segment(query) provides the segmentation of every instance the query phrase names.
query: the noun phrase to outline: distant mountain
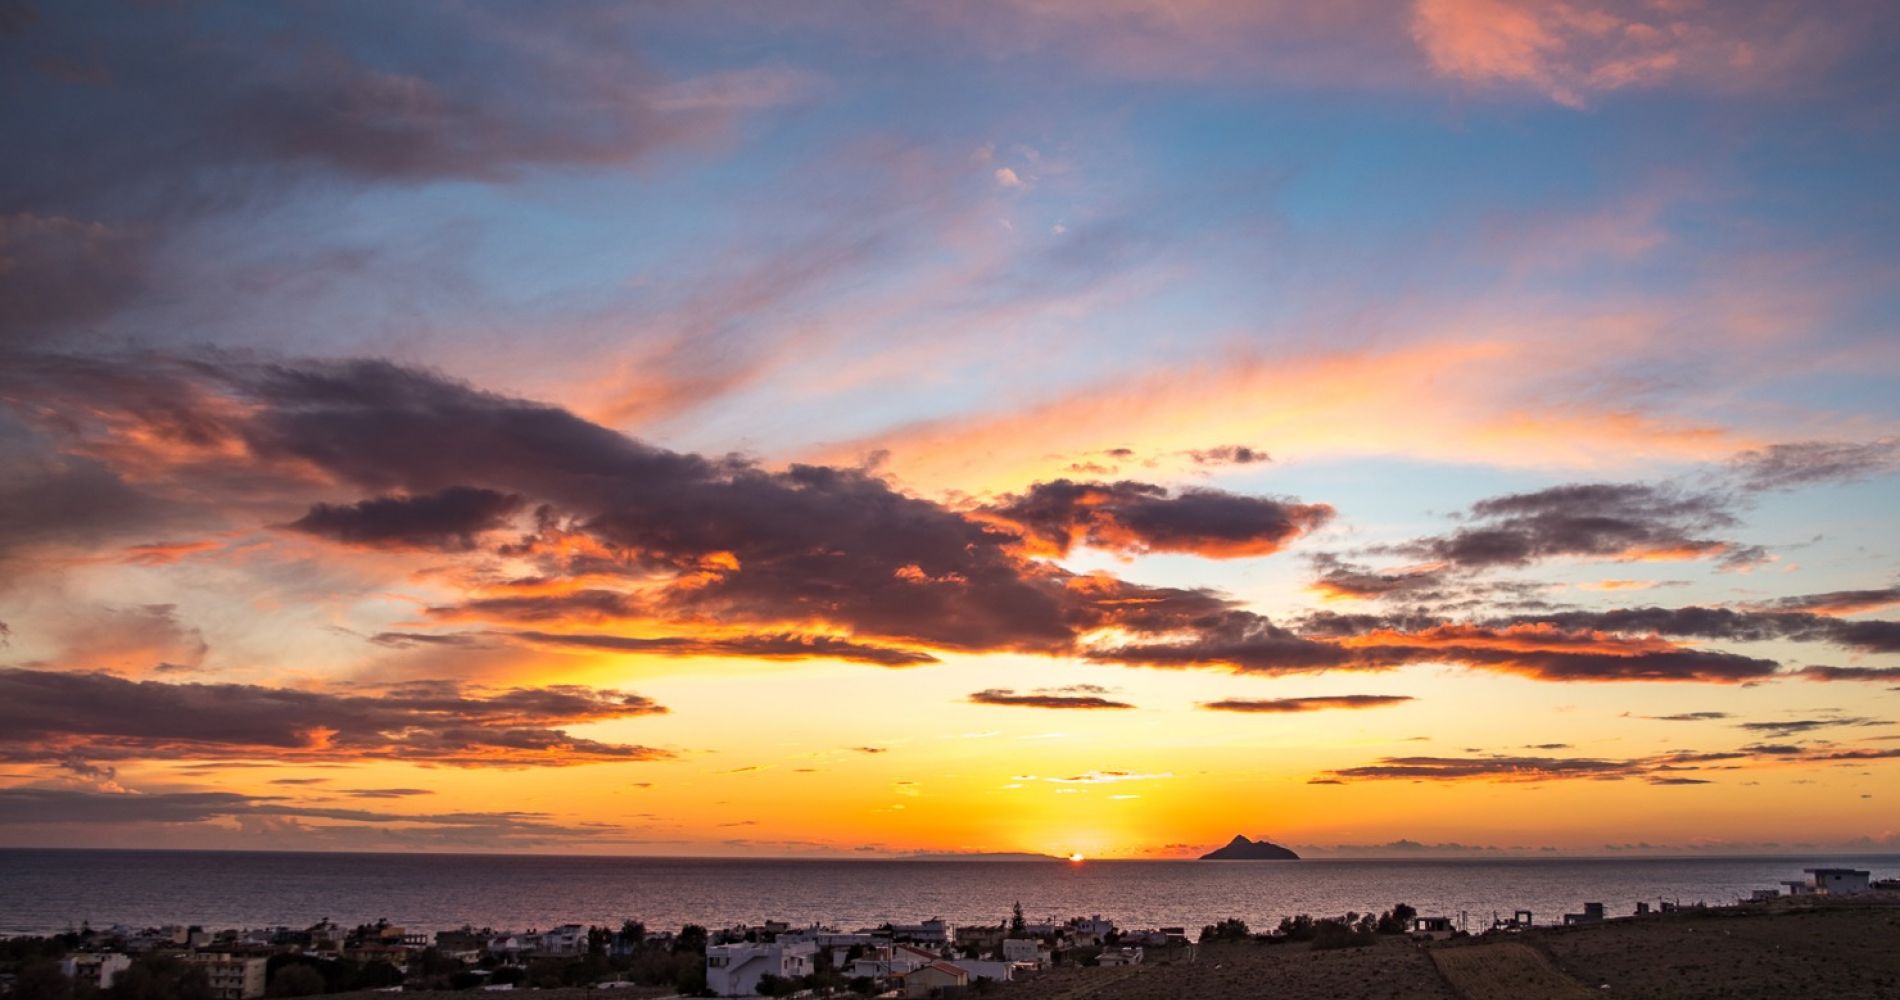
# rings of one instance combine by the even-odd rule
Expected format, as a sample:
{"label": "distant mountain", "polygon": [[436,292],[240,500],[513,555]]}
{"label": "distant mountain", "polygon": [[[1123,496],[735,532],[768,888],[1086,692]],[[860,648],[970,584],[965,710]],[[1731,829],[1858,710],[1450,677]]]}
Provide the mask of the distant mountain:
{"label": "distant mountain", "polygon": [[1202,856],[1200,860],[1298,860],[1300,856],[1291,850],[1264,840],[1253,841],[1242,835],[1236,835],[1228,844]]}
{"label": "distant mountain", "polygon": [[944,852],[940,853],[915,853],[896,856],[896,860],[919,861],[993,861],[1016,862],[1055,862],[1068,860],[1054,856],[1032,853],[1004,852]]}

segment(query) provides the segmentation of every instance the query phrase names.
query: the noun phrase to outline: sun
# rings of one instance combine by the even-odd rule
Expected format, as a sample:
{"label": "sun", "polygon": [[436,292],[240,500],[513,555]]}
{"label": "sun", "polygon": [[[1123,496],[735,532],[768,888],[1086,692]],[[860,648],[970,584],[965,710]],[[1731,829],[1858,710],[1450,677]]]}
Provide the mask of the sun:
{"label": "sun", "polygon": [[1074,852],[1069,855],[1067,860],[1073,863],[1080,863],[1085,861],[1085,855],[1080,852]]}

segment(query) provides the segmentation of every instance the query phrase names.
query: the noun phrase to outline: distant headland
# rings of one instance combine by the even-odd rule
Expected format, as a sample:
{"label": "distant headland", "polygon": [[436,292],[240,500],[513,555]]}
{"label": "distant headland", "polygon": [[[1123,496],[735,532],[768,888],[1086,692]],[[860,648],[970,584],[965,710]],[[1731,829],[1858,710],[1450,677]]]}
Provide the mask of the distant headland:
{"label": "distant headland", "polygon": [[909,854],[897,855],[895,860],[912,861],[996,861],[1019,862],[1062,862],[1069,859],[1044,854],[1020,852],[922,852]]}
{"label": "distant headland", "polygon": [[1227,845],[1201,856],[1200,860],[1299,860],[1299,855],[1289,849],[1264,840],[1254,841],[1242,835],[1236,835]]}

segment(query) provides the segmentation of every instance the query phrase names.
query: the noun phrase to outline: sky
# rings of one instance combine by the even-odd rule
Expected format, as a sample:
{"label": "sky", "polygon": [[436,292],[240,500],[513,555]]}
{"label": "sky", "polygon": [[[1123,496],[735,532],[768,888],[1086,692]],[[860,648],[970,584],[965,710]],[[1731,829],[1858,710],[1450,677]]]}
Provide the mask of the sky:
{"label": "sky", "polygon": [[1324,4],[1171,0],[668,4],[0,2],[0,845],[873,857],[974,852],[1190,858],[1243,832],[1317,855],[1900,852],[1900,28],[1894,4],[1749,0],[1394,0]]}

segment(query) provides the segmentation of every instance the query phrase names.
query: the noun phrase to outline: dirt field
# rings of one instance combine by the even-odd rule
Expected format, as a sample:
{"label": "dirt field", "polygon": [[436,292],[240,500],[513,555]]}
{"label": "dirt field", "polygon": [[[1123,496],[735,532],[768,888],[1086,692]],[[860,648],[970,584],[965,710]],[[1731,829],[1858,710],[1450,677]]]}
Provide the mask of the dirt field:
{"label": "dirt field", "polygon": [[1584,996],[1672,1000],[1900,1000],[1900,905],[1832,906],[1816,910],[1689,912],[1575,928],[1546,928],[1503,941],[1455,942],[1426,948],[1390,938],[1364,949],[1314,951],[1304,945],[1231,944],[1203,946],[1197,964],[1106,969],[1060,969],[996,993],[1005,1000],[1418,1000],[1581,1000]]}
{"label": "dirt field", "polygon": [[1830,909],[1749,916],[1714,910],[1640,921],[1617,921],[1578,930],[1542,932],[1535,937],[1562,969],[1587,985],[1609,984],[1609,996],[1681,1000],[1769,996],[1791,1000],[1889,1000],[1900,997],[1900,909]]}
{"label": "dirt field", "polygon": [[1155,1000],[1194,998],[1251,1000],[1458,1000],[1436,971],[1424,951],[1406,942],[1388,939],[1368,948],[1314,951],[1304,944],[1276,945],[1250,944],[1208,945],[1201,948],[1198,962],[1189,965],[1135,966],[1119,969],[1057,969],[1029,982],[1012,985],[998,995],[1008,1000]]}
{"label": "dirt field", "polygon": [[1438,970],[1464,1000],[1592,1000],[1600,995],[1556,968],[1544,953],[1521,941],[1498,941],[1466,946],[1432,948],[1429,953]]}

